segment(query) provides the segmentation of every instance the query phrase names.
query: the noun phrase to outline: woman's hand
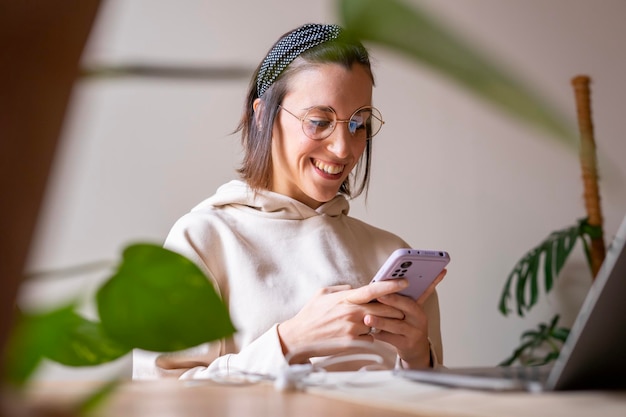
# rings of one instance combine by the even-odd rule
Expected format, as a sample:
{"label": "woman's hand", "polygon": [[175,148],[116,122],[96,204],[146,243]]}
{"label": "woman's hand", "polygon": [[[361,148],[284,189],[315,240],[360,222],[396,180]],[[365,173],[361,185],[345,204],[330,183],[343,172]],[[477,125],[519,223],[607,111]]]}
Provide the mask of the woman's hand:
{"label": "woman's hand", "polygon": [[428,321],[423,306],[430,295],[434,292],[437,285],[448,272],[445,268],[420,297],[415,301],[408,297],[397,294],[388,294],[377,298],[378,302],[403,313],[403,317],[397,318],[368,314],[364,318],[364,324],[369,327],[375,328],[379,331],[373,335],[374,338],[388,343],[396,347],[399,356],[403,361],[403,365],[410,368],[425,368],[430,366],[430,348],[428,338]]}
{"label": "woman's hand", "polygon": [[[342,285],[323,288],[292,318],[278,325],[278,332],[285,355],[299,347],[315,344],[325,340],[363,340],[371,342],[372,338],[370,331],[371,326],[363,320],[367,317],[374,317],[387,320],[387,325],[392,321],[402,321],[406,314],[393,303],[388,304],[384,303],[371,302],[406,288],[409,284],[404,278],[373,283],[353,290],[349,285]],[[322,356],[331,355],[336,353],[332,347],[322,348],[309,356]],[[292,358],[294,363],[309,360],[308,356],[301,358]],[[409,308],[404,303],[403,308]]]}

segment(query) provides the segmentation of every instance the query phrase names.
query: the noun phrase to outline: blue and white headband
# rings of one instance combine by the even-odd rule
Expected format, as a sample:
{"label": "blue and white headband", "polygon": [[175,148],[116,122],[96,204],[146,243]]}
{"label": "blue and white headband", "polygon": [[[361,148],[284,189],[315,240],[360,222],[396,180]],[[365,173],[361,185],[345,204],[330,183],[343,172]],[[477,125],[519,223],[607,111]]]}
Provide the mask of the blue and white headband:
{"label": "blue and white headband", "polygon": [[341,31],[341,27],[334,25],[310,24],[305,24],[282,38],[276,44],[269,52],[263,61],[257,77],[257,86],[258,96],[261,97],[289,64],[301,54],[305,51],[313,47],[331,40],[337,39]]}

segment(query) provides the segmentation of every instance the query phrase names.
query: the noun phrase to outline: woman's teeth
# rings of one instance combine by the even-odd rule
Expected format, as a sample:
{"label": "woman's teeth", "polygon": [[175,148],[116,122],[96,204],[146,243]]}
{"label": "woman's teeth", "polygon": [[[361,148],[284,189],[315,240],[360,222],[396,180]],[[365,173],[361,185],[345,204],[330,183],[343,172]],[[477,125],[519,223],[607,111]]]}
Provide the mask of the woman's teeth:
{"label": "woman's teeth", "polygon": [[333,165],[324,163],[319,161],[315,161],[315,167],[329,174],[334,175],[341,173],[343,171],[344,167],[343,165]]}

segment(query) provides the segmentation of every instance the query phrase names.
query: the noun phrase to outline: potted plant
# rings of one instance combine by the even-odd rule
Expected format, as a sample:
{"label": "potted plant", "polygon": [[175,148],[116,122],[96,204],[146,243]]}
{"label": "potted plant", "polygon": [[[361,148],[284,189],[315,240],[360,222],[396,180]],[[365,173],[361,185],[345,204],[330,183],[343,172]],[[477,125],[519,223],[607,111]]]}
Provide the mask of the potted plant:
{"label": "potted plant", "polygon": [[[587,216],[574,225],[551,233],[546,239],[526,253],[517,263],[507,278],[499,303],[499,311],[506,316],[512,311],[508,304],[512,301],[520,318],[537,303],[540,293],[540,279],[543,274],[543,286],[547,295],[552,289],[555,281],[572,251],[579,240],[582,244],[592,279],[596,276],[605,257],[606,252],[603,235],[603,224],[596,162],[595,141],[591,117],[590,80],[588,76],[576,76],[572,81],[575,93],[581,139],[579,152],[584,190],[584,198]],[[513,351],[512,355],[503,361],[501,365],[510,365],[517,361],[523,365],[543,365],[556,359],[564,342],[569,334],[569,329],[558,326],[559,315],[557,313],[548,324],[540,323],[537,330],[528,330],[521,335],[521,345]],[[540,349],[549,346],[548,351]]]}

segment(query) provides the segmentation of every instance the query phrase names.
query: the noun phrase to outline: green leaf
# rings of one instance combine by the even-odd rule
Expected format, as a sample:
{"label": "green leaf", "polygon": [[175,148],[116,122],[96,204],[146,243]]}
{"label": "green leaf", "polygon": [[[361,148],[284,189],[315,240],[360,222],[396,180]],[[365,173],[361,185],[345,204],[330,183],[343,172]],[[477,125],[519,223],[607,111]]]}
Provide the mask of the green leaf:
{"label": "green leaf", "polygon": [[522,344],[517,348],[514,351],[511,356],[500,363],[499,366],[508,366],[510,365],[517,360],[519,360],[522,354],[532,346],[532,341],[530,341]]}
{"label": "green leaf", "polygon": [[527,123],[543,129],[573,148],[578,147],[578,135],[574,125],[564,121],[563,117],[535,91],[525,85],[509,70],[502,69],[495,59],[488,57],[451,30],[421,10],[416,5],[397,0],[339,0],[339,14],[347,31],[352,35],[365,41],[370,41],[390,48],[407,56],[421,64],[428,66],[462,86],[475,95]]}
{"label": "green leaf", "polygon": [[[525,311],[529,311],[539,300],[539,290],[538,286],[540,265],[543,259],[544,269],[545,292],[552,290],[554,278],[557,277],[579,238],[584,241],[583,230],[578,224],[552,233],[538,245],[527,252],[516,264],[507,278],[497,308],[506,316],[511,310],[508,305],[511,300],[510,293],[514,290],[516,306],[516,310],[519,316],[524,316]],[[525,299],[528,291],[531,300]]]}
{"label": "green leaf", "polygon": [[207,277],[196,265],[185,257],[156,245],[148,244],[136,244],[126,248],[123,254],[123,260],[116,274],[100,288],[97,294],[98,310],[102,324],[107,333],[125,345],[158,352],[174,351],[191,347],[231,335],[235,330],[231,322],[228,311]]}
{"label": "green leaf", "polygon": [[571,227],[555,233],[556,245],[556,258],[555,266],[557,275],[561,271],[574,246],[579,235],[580,230],[578,225]]}
{"label": "green leaf", "polygon": [[538,297],[538,274],[540,262],[540,256],[531,257],[530,266],[531,273],[530,278],[530,300],[527,306],[526,305],[527,310],[528,310],[537,303]]}
{"label": "green leaf", "polygon": [[562,342],[565,342],[568,336],[569,336],[570,330],[566,328],[557,328],[559,329],[555,329],[552,333],[552,337]]}
{"label": "green leaf", "polygon": [[5,355],[2,359],[5,363],[7,378],[11,383],[18,386],[24,384],[36,369],[43,358],[43,352],[47,344],[54,345],[56,337],[54,319],[50,318],[47,323],[36,316],[29,316],[19,313],[7,344]]}
{"label": "green leaf", "polygon": [[526,283],[528,279],[530,268],[530,264],[529,259],[524,260],[521,264],[522,267],[519,270],[518,279],[516,287],[516,295],[515,299],[517,300],[517,310],[519,315],[523,317],[523,311],[526,307],[525,288]]}
{"label": "green leaf", "polygon": [[543,246],[544,248],[543,252],[545,257],[544,258],[544,285],[546,293],[550,292],[553,286],[554,282],[554,277],[553,270],[554,272],[553,257],[553,246],[549,243]]}
{"label": "green leaf", "polygon": [[540,332],[539,332],[535,330],[528,330],[524,332],[523,332],[521,336],[519,337],[522,339],[531,338],[529,339],[534,339],[540,336]]}
{"label": "green leaf", "polygon": [[558,357],[560,353],[559,351],[549,351],[543,359],[537,362],[538,366],[547,364],[556,360]]}
{"label": "green leaf", "polygon": [[130,349],[122,346],[105,335],[99,323],[91,322],[76,314],[73,305],[69,305],[48,312],[32,314],[20,314],[9,345],[8,362],[12,382],[19,384],[25,382],[44,357],[68,366],[93,366],[114,360],[128,353]]}
{"label": "green leaf", "polygon": [[[557,327],[559,316],[557,313],[550,321],[549,324],[543,323],[539,323],[536,329],[528,330],[522,333],[520,337],[522,343],[513,351],[512,355],[501,362],[499,366],[510,366],[516,361],[525,366],[535,366],[549,363],[557,359],[561,349],[562,344],[569,333],[569,329],[561,328]],[[537,356],[536,351],[544,345],[551,350],[544,356]]]}
{"label": "green leaf", "polygon": [[560,316],[561,315],[557,314],[551,319],[549,326],[548,327],[548,331],[551,332],[555,329],[558,323],[559,318],[560,320]]}
{"label": "green leaf", "polygon": [[579,226],[582,230],[581,233],[587,236],[592,239],[602,238],[603,234],[602,227],[597,225],[590,225],[587,218],[579,220]]}
{"label": "green leaf", "polygon": [[90,321],[72,312],[60,324],[58,345],[49,347],[44,353],[46,357],[61,364],[74,367],[95,366],[115,360],[130,352],[131,348],[123,345],[114,340],[105,333],[100,323]]}

